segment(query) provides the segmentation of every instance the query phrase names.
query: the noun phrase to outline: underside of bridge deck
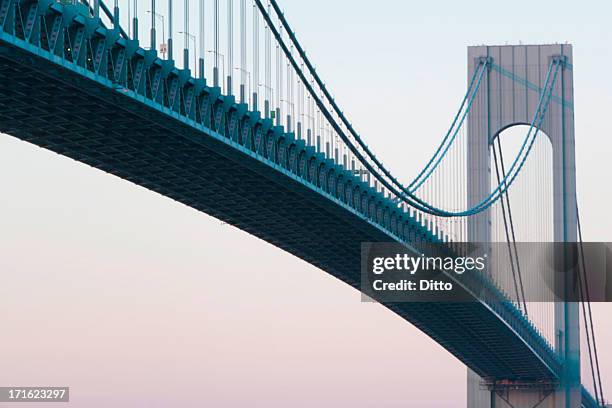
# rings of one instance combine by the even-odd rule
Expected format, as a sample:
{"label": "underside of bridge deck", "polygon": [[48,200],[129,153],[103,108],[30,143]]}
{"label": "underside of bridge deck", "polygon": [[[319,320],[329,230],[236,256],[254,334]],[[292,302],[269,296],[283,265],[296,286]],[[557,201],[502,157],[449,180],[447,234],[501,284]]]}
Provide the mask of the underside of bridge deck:
{"label": "underside of bridge deck", "polygon": [[[396,240],[387,230],[304,180],[221,137],[217,134],[196,128],[176,115],[143,103],[142,99],[58,63],[43,50],[35,53],[17,40],[8,41],[5,34],[0,35],[0,131],[132,182],[227,222],[301,258],[358,289],[360,285],[360,243]],[[430,336],[484,378],[555,381],[561,364],[524,319],[503,306],[496,310],[477,301],[461,303],[394,303],[386,306]]]}

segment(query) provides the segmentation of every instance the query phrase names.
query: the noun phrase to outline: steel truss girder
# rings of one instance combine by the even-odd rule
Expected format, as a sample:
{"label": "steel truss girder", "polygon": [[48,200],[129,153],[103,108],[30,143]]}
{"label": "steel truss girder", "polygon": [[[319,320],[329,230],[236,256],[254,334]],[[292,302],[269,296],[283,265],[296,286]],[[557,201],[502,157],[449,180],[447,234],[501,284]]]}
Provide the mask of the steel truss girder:
{"label": "steel truss girder", "polygon": [[[440,240],[377,189],[371,187],[349,170],[331,160],[268,119],[262,119],[259,112],[248,111],[245,105],[237,104],[232,95],[222,95],[219,87],[209,87],[204,79],[193,79],[187,71],[177,69],[172,62],[160,60],[155,51],[140,49],[138,41],[124,38],[119,31],[103,27],[100,21],[79,9],[41,0],[36,14],[43,39],[36,41],[35,36],[16,35],[10,9],[5,13],[0,32],[10,34],[12,43],[0,42],[0,58],[9,58],[21,66],[55,79],[47,92],[64,96],[59,86],[81,93],[74,96],[75,111],[63,110],[62,106],[36,103],[38,108],[47,110],[49,116],[70,117],[73,130],[81,126],[105,127],[107,143],[76,136],[48,135],[40,129],[28,132],[27,117],[0,111],[0,131],[8,131],[24,139],[86,162],[203,210],[198,203],[207,193],[197,184],[170,191],[168,186],[181,180],[181,172],[192,168],[198,182],[209,183],[200,173],[209,159],[195,150],[188,150],[176,135],[198,131],[198,137],[216,135],[224,138],[226,144],[259,166],[282,175],[285,184],[296,184],[325,198],[326,202],[343,209],[345,216],[355,217],[384,234],[378,236],[413,244]],[[469,344],[460,346],[448,340],[458,334],[448,330],[453,320],[462,320],[477,327],[478,320],[491,319],[485,312],[496,315],[498,329],[516,333],[513,346],[529,347],[541,359],[538,373],[554,377],[559,363],[535,331],[511,305],[501,303],[492,310],[476,305],[385,305],[420,327],[462,360],[480,368],[480,374],[486,374],[486,362],[500,360],[486,349],[474,355]],[[174,121],[181,124],[181,130],[164,139],[147,138],[149,144],[128,139],[121,124],[141,122],[146,132],[154,132],[162,116],[164,123]],[[302,243],[303,249],[291,251],[357,287],[358,281],[303,252],[310,244]],[[131,155],[141,155],[130,160],[137,171],[164,169],[163,176],[142,177],[130,174],[120,159]],[[210,208],[209,214],[226,219],[234,217],[236,225],[258,234],[234,209],[223,215]],[[17,103],[28,96],[11,93],[4,81],[0,81],[0,96]],[[180,165],[159,162],[169,148],[176,152],[181,150]],[[531,363],[526,361],[525,367],[513,371],[511,360],[499,364],[518,376],[528,375]],[[93,95],[100,105],[98,113],[92,114],[84,108]],[[34,67],[18,57],[36,54],[37,63],[48,65]],[[265,198],[253,193],[247,201],[265,206]],[[269,241],[281,247],[288,247],[275,236],[266,236]],[[136,106],[141,109],[138,115],[122,115]],[[8,68],[0,73],[3,79],[15,74]],[[155,140],[165,140],[166,146],[155,150]],[[0,5],[17,5],[13,0],[0,0]],[[229,185],[221,188],[224,194],[233,194]],[[84,117],[74,117],[77,108],[86,113]],[[431,329],[424,326],[427,316],[431,317]],[[66,44],[82,43],[76,50]],[[45,93],[45,83],[35,89]],[[130,144],[130,155],[122,150]],[[448,321],[435,321],[448,315]],[[16,55],[7,55],[9,47]],[[166,160],[179,160],[169,155]],[[242,198],[232,195],[235,202]]]}

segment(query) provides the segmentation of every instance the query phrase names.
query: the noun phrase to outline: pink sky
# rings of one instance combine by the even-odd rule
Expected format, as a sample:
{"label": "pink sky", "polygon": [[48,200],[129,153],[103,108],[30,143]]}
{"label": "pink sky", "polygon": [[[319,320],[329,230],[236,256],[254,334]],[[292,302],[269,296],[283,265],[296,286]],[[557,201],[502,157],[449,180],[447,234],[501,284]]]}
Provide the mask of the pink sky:
{"label": "pink sky", "polygon": [[[0,319],[3,323],[0,381],[1,385],[70,385],[72,406],[97,408],[114,406],[145,407],[229,407],[252,406],[271,407],[406,406],[406,398],[419,407],[456,407],[465,405],[465,366],[411,325],[377,304],[363,303],[355,290],[306,263],[232,227],[144,189],[8,137],[0,138],[2,170],[13,169],[19,178],[0,170],[3,198],[0,208],[0,268],[4,277],[0,292]],[[612,330],[605,323],[610,306],[595,307],[605,381],[610,378]],[[20,165],[25,159],[37,166]]]}
{"label": "pink sky", "polygon": [[[316,268],[234,228],[149,191],[31,145],[0,134],[0,317],[2,336],[0,351],[0,385],[70,385],[72,407],[266,407],[450,407],[465,407],[466,369],[459,361],[412,326],[379,305],[360,302],[359,293]],[[479,0],[467,7],[465,2],[408,2],[397,0],[372,4],[368,2],[314,0],[307,2],[283,1],[286,13],[338,101],[384,163],[405,180],[416,174],[444,133],[466,87],[466,45],[486,43],[573,41],[575,63],[578,184],[586,240],[610,242],[612,190],[601,180],[612,152],[607,119],[612,101],[612,82],[603,80],[612,62],[609,2],[595,2],[569,10],[555,2],[518,0],[502,14]],[[604,389],[612,396],[612,306],[594,305]],[[545,23],[524,18],[525,8],[535,15],[553,14]],[[408,147],[418,160],[405,160]],[[414,118],[406,130],[406,111]]]}

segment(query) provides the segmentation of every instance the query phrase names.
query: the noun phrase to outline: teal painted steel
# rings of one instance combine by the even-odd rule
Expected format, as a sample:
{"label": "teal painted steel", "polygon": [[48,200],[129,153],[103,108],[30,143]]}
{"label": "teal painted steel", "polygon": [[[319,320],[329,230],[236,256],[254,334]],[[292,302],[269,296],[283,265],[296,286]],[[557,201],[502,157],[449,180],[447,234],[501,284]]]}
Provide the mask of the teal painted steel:
{"label": "teal painted steel", "polygon": [[[157,57],[156,52],[142,49],[137,41],[124,38],[118,28],[107,28],[80,8],[47,1],[20,2],[5,0],[0,1],[0,131],[54,151],[133,182],[230,223],[301,258],[359,289],[360,242],[397,241],[416,249],[423,243],[441,241],[390,199],[361,181],[353,172],[328,159],[269,120],[237,103],[232,95],[222,95],[220,90]],[[491,302],[385,304],[390,309],[414,324],[485,378],[557,379],[561,369],[561,361],[531,323],[500,293],[491,288]],[[35,29],[14,19],[16,7],[37,7]]]}

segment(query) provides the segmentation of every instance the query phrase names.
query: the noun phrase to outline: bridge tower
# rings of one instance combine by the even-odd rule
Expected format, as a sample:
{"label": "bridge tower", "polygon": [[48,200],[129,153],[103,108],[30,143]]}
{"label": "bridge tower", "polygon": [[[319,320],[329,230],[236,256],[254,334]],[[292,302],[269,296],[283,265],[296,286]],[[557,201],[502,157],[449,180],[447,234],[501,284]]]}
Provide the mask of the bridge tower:
{"label": "bridge tower", "polygon": [[[467,182],[468,194],[468,207],[472,207],[486,197],[491,191],[491,143],[502,131],[514,125],[530,124],[539,103],[541,90],[545,88],[547,72],[552,59],[562,59],[547,113],[540,129],[550,138],[553,157],[553,206],[554,242],[577,242],[577,232],[574,126],[573,103],[572,45],[544,45],[468,46],[468,78],[472,77],[483,57],[490,62],[468,118]],[[577,408],[581,406],[580,365],[579,312],[578,303],[560,302],[555,305],[555,349],[563,362],[563,372],[558,384],[548,385],[549,389],[545,391],[536,379],[511,379],[497,378],[484,380],[468,369],[468,408],[540,407],[545,408]],[[472,242],[491,242],[491,211],[486,211],[468,219],[468,239]]]}

